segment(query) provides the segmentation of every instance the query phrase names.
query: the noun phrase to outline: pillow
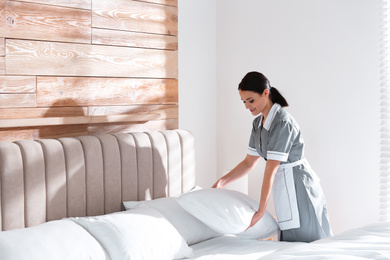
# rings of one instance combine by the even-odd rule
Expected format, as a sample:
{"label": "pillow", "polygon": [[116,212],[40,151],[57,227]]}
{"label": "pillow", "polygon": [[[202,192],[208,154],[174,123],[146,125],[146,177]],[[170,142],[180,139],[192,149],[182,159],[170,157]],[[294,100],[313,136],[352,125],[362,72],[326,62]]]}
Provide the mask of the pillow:
{"label": "pillow", "polygon": [[191,256],[192,251],[178,232],[157,210],[151,208],[143,207],[132,210],[93,217],[72,218],[70,219],[85,228],[100,243],[110,256],[111,260],[142,259],[173,259]]}
{"label": "pillow", "polygon": [[106,252],[94,238],[80,226],[66,219],[49,222],[39,225],[23,229],[18,229],[0,232],[0,259],[5,260],[26,259],[36,259],[77,260],[92,259],[101,260],[110,259]]}
{"label": "pillow", "polygon": [[266,211],[263,218],[252,227],[250,229],[246,230],[249,226],[254,213],[258,210],[259,204],[258,202],[246,195],[240,192],[226,189],[214,189],[210,188],[196,191],[184,194],[178,198],[178,203],[189,213],[219,233],[228,234],[234,234],[238,236],[253,239],[265,239],[273,236],[278,232],[279,228],[274,218]]}
{"label": "pillow", "polygon": [[191,215],[180,206],[177,201],[177,198],[173,197],[166,197],[153,200],[145,201],[133,201],[123,202],[124,206],[126,210],[133,209],[139,207],[148,207],[153,208],[159,211],[177,230],[189,245],[204,241],[221,235],[215,231],[211,229],[199,220]]}

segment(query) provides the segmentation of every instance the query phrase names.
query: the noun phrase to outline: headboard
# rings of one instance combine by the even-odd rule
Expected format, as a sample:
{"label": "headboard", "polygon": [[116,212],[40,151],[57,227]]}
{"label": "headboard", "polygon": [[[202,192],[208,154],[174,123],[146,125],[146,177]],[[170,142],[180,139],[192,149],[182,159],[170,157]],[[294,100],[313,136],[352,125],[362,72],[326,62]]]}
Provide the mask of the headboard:
{"label": "headboard", "polygon": [[70,137],[54,139],[27,140],[12,142],[0,142],[0,230],[8,230],[33,226],[41,223],[66,217],[78,217],[98,215],[115,212],[123,210],[122,202],[128,200],[143,200],[177,195],[193,188],[195,184],[195,168],[194,139],[192,133],[186,130],[174,130],[109,134],[93,136]]}

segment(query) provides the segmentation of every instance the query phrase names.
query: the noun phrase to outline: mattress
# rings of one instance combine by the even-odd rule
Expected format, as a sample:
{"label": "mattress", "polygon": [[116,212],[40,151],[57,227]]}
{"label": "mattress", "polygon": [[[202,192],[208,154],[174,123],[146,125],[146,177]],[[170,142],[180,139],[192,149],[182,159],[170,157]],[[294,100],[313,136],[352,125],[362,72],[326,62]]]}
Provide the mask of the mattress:
{"label": "mattress", "polygon": [[261,259],[265,260],[270,259],[350,259],[390,259],[390,222],[381,222],[378,223],[346,231],[329,238],[319,240],[311,243],[266,241],[244,239],[233,236],[225,236],[212,239],[191,246],[193,250],[193,255],[190,259],[210,260],[208,259],[219,260],[239,259],[244,260]]}

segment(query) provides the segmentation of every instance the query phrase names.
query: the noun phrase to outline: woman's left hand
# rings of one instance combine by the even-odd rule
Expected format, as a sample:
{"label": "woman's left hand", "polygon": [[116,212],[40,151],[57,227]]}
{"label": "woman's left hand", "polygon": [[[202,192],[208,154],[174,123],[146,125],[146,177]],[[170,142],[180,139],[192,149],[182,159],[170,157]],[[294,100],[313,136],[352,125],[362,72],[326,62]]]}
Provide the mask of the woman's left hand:
{"label": "woman's left hand", "polygon": [[248,228],[247,229],[251,228],[253,226],[262,218],[264,214],[263,214],[258,211],[253,215],[253,216],[250,224]]}

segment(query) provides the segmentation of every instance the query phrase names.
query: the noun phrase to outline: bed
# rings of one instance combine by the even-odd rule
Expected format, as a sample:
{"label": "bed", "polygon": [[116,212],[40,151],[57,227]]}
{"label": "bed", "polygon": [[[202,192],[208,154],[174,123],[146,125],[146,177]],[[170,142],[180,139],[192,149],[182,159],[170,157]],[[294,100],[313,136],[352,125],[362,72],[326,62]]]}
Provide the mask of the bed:
{"label": "bed", "polygon": [[274,218],[267,212],[265,216],[253,229],[244,231],[258,203],[246,195],[235,191],[200,188],[195,185],[195,163],[194,138],[191,132],[181,129],[173,130],[111,134],[9,142],[0,142],[0,259],[109,259],[113,260],[138,259],[295,259],[390,259],[390,223],[382,222],[344,232],[333,237],[309,243],[293,243],[276,241],[279,230]]}

